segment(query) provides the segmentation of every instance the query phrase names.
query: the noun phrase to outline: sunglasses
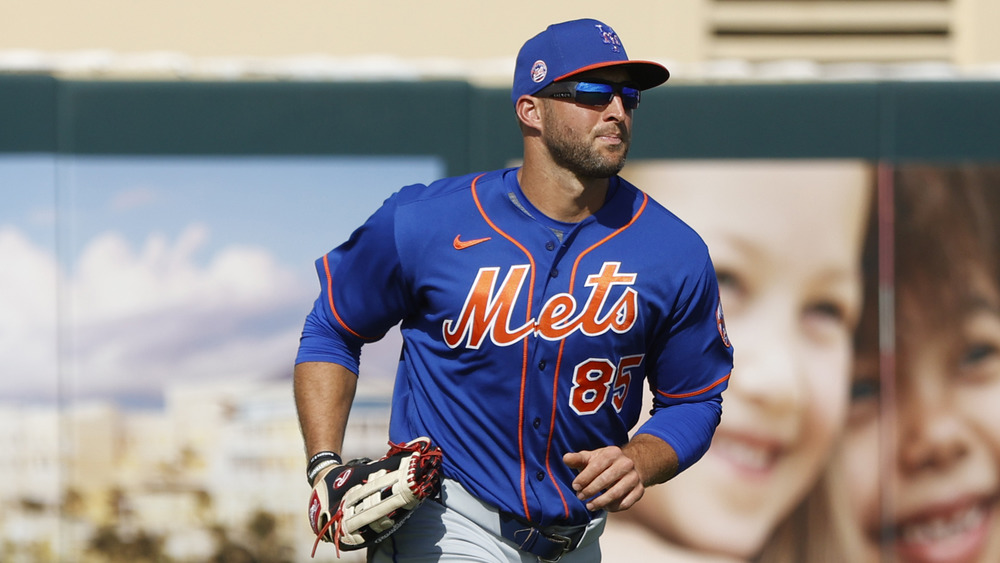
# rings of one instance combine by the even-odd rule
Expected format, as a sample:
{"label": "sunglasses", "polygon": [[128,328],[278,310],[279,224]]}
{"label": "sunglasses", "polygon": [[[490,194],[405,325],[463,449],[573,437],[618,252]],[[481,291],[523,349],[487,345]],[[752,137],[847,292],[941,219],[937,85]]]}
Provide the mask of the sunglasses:
{"label": "sunglasses", "polygon": [[536,96],[556,98],[572,98],[575,103],[591,106],[603,106],[609,104],[616,93],[620,95],[625,109],[631,110],[638,107],[640,99],[640,92],[637,88],[616,84],[611,84],[596,82],[573,81],[554,82],[539,92]]}

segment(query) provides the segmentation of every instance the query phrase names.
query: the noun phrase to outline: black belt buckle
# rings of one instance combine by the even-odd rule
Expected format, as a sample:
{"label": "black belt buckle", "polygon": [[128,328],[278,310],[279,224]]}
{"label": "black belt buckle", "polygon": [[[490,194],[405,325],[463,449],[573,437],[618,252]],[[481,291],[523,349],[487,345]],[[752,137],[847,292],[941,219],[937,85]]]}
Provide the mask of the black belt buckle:
{"label": "black belt buckle", "polygon": [[567,535],[544,531],[522,518],[510,513],[501,512],[501,535],[511,541],[521,550],[535,555],[541,563],[555,563],[563,556],[577,547],[585,532],[587,526],[580,526],[580,532]]}
{"label": "black belt buckle", "polygon": [[538,556],[538,561],[541,563],[556,563],[565,555],[575,547],[571,538],[557,534],[551,533],[546,535],[549,540],[563,544],[562,550],[554,558],[548,559]]}

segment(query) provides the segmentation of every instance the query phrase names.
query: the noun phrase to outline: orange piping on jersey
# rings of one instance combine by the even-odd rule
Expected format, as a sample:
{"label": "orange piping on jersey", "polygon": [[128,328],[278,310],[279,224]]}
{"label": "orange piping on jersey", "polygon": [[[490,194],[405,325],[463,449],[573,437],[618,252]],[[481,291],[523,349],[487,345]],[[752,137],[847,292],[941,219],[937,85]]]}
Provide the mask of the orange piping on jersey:
{"label": "orange piping on jersey", "polygon": [[662,395],[669,398],[685,398],[699,395],[715,387],[728,380],[732,374],[730,373],[709,385],[699,390],[687,393],[675,394],[671,394],[660,391],[656,391]]}
{"label": "orange piping on jersey", "polygon": [[328,299],[330,309],[335,318],[342,327],[356,337],[365,340],[373,340],[373,338],[364,337],[349,327],[342,319],[337,311],[333,301],[332,286],[332,277],[328,259],[328,255],[324,255],[323,258],[326,280]]}
{"label": "orange piping on jersey", "polygon": [[559,397],[558,391],[559,377],[564,346],[565,342],[565,338],[560,341],[559,350],[557,354],[556,362],[553,380],[552,403],[551,413],[549,427],[549,433],[546,445],[546,470],[552,483],[554,484],[563,506],[564,510],[564,514],[568,519],[569,513],[569,507],[562,488],[558,486],[551,468],[551,448],[552,438]]}
{"label": "orange piping on jersey", "polygon": [[[546,468],[551,480],[555,485],[556,481],[552,472],[550,463],[551,453],[552,429],[554,428],[558,396],[557,392],[564,348],[566,340],[562,339],[560,344],[556,362],[553,392],[552,412],[549,426],[550,430],[546,450]],[[631,226],[642,214],[648,202],[648,196],[643,192],[643,201],[638,210],[628,223],[610,234],[582,252],[577,258],[572,269],[568,291],[572,292],[575,285],[575,280],[580,262],[585,255],[619,234]],[[565,516],[569,517],[569,508],[561,488],[556,486],[557,491],[563,503]]]}
{"label": "orange piping on jersey", "polygon": [[[519,402],[518,425],[518,447],[520,459],[520,483],[522,504],[525,518],[531,520],[527,497],[525,456],[523,431],[524,427],[524,404],[529,352],[529,339],[525,337],[523,347],[522,371]],[[472,181],[471,192],[476,206],[480,214],[491,228],[513,244],[523,252],[529,261],[531,276],[528,287],[528,297],[526,317],[526,322],[530,322],[532,318],[532,309],[535,272],[535,263],[531,254],[523,245],[503,231],[489,218],[480,201],[476,189],[476,184],[483,175],[479,175]]]}
{"label": "orange piping on jersey", "polygon": [[643,192],[643,201],[639,209],[628,223],[610,234],[582,252],[575,261],[572,273],[570,289],[572,290],[573,285],[579,264],[583,257],[590,252],[622,232],[634,224],[637,219],[643,214],[648,202],[648,195]]}

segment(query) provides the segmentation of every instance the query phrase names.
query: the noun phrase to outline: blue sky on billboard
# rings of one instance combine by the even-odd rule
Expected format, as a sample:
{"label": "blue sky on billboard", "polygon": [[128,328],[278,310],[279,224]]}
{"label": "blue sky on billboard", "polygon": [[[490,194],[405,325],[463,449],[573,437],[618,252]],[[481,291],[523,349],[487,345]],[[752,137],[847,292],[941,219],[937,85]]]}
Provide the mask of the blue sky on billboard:
{"label": "blue sky on billboard", "polygon": [[[19,375],[0,381],[0,400],[34,401],[108,399],[127,405],[156,404],[169,382],[288,376],[302,319],[319,291],[312,261],[341,242],[393,192],[406,184],[431,181],[444,173],[444,164],[435,158],[337,157],[142,157],[7,155],[0,157],[0,257],[7,265],[0,274],[0,365],[5,373]],[[398,354],[398,344],[393,334],[363,357],[374,374],[389,375]]]}

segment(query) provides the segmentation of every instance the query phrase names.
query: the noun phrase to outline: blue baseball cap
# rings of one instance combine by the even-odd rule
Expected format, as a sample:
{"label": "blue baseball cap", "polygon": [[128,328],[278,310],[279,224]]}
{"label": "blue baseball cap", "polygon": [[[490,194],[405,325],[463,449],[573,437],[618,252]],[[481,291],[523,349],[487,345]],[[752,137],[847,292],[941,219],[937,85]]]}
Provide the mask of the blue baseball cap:
{"label": "blue baseball cap", "polygon": [[663,84],[669,77],[669,71],[662,65],[651,61],[629,60],[625,50],[618,36],[610,26],[594,19],[580,19],[551,25],[525,43],[519,52],[516,61],[512,92],[512,100],[515,104],[522,95],[533,95],[550,84],[590,70],[615,66],[625,68],[639,89],[643,90]]}

